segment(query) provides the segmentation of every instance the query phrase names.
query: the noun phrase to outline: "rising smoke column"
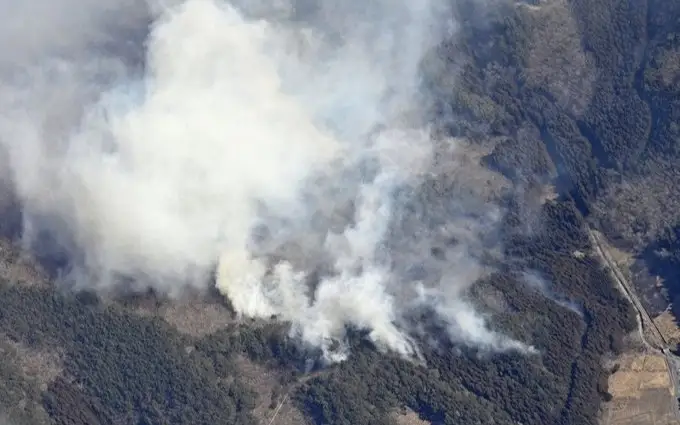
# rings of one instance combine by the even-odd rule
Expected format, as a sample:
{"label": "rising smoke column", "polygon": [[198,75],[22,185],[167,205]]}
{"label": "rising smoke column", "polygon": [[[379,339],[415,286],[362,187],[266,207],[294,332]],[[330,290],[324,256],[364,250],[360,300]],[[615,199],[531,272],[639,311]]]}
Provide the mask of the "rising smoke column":
{"label": "rising smoke column", "polygon": [[[344,339],[347,326],[362,328],[379,347],[407,355],[416,354],[407,317],[413,309],[431,308],[447,326],[453,339],[494,349],[523,349],[522,345],[494,333],[465,299],[465,291],[483,272],[477,256],[485,249],[482,235],[497,224],[498,212],[481,202],[446,192],[429,199],[419,197],[433,178],[435,145],[424,116],[419,70],[422,59],[444,36],[446,10],[435,0],[372,0],[360,3],[337,0],[229,3],[212,0],[185,0],[143,8],[135,1],[119,7],[117,17],[146,10],[152,23],[146,44],[144,70],[125,61],[116,49],[107,53],[77,41],[54,47],[50,38],[40,41],[29,59],[9,60],[0,123],[0,140],[10,160],[14,190],[23,203],[27,230],[52,232],[74,259],[76,284],[104,290],[117,286],[122,279],[172,295],[188,285],[204,287],[216,268],[217,287],[241,315],[267,318],[275,316],[292,323],[292,332],[336,360],[345,357]],[[102,35],[111,28],[109,7],[82,4],[97,20]],[[431,260],[431,245],[456,239],[444,247],[446,261]],[[16,80],[11,65],[29,64],[27,77]],[[455,163],[456,141],[439,141]]]}

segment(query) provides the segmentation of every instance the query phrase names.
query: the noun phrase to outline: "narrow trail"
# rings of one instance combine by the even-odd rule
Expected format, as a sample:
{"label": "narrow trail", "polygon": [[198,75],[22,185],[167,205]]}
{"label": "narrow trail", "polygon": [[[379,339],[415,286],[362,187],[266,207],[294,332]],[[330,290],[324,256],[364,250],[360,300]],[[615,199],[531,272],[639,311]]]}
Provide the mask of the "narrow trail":
{"label": "narrow trail", "polygon": [[309,380],[322,375],[324,371],[320,370],[315,372],[310,373],[302,377],[296,382],[290,384],[286,392],[281,400],[278,404],[274,411],[273,415],[269,421],[267,425],[274,425],[277,417],[280,411],[286,402],[289,398],[290,393]]}
{"label": "narrow trail", "polygon": [[272,417],[269,422],[268,425],[273,425],[276,418],[279,412],[287,400],[289,395],[288,391],[284,396],[281,401],[277,406]]}

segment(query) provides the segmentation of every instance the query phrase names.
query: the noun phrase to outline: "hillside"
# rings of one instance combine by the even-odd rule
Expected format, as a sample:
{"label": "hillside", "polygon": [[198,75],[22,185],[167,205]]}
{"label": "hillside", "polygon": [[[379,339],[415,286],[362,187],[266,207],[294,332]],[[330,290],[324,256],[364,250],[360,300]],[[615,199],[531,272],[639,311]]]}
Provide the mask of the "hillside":
{"label": "hillside", "polygon": [[[293,424],[326,425],[413,424],[582,425],[599,423],[609,403],[646,391],[641,373],[654,374],[660,384],[639,400],[673,400],[674,394],[652,392],[669,387],[659,359],[640,348],[634,311],[593,244],[589,231],[596,230],[629,260],[624,268],[655,321],[670,304],[675,315],[680,291],[680,167],[680,3],[658,0],[541,0],[530,2],[457,0],[454,9],[460,28],[456,38],[441,43],[421,64],[430,107],[427,112],[437,134],[466,141],[458,146],[465,154],[455,157],[442,147],[434,172],[417,187],[418,200],[433,210],[444,209],[441,200],[471,191],[479,202],[499,205],[500,222],[480,244],[487,270],[464,295],[502,333],[535,348],[534,353],[479,348],[447,337],[447,326],[426,311],[415,310],[410,320],[422,326],[420,363],[380,349],[366,338],[367,329],[348,329],[349,359],[332,365],[322,364],[318,351],[289,336],[286,322],[239,318],[229,300],[214,291],[194,293],[176,301],[154,289],[132,295],[75,290],[60,285],[53,258],[34,258],[19,248],[20,223],[16,205],[1,194],[0,291],[0,416],[11,424],[95,425],[100,424]],[[427,261],[448,263],[443,246],[426,246]],[[481,215],[476,204],[461,207],[468,216]],[[674,317],[662,316],[676,332]],[[658,276],[662,285],[649,284]]]}

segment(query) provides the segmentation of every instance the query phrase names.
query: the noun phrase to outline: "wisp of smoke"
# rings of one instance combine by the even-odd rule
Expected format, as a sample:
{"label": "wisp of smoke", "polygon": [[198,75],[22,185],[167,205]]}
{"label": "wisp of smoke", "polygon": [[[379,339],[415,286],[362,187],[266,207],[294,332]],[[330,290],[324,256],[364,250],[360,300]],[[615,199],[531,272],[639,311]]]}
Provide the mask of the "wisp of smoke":
{"label": "wisp of smoke", "polygon": [[188,284],[201,288],[213,281],[241,316],[276,318],[292,323],[292,332],[334,360],[346,358],[346,327],[364,328],[377,346],[406,356],[417,355],[408,312],[428,308],[447,326],[451,339],[490,349],[526,349],[519,343],[494,332],[465,298],[465,292],[484,271],[480,259],[498,221],[499,211],[463,191],[438,189],[441,169],[456,167],[458,145],[455,140],[435,140],[425,118],[419,71],[422,60],[451,28],[444,5],[436,0],[325,0],[251,1],[185,0],[148,4],[140,1],[32,0],[19,3],[0,0],[9,15],[0,32],[2,55],[0,59],[0,149],[9,159],[7,182],[23,207],[25,240],[31,242],[47,231],[71,257],[74,284],[107,291],[122,281],[177,296]]}
{"label": "wisp of smoke", "polygon": [[534,272],[524,272],[524,281],[531,289],[536,291],[545,297],[554,302],[558,305],[575,313],[580,317],[584,316],[583,308],[578,302],[571,300],[567,297],[552,290],[547,282],[538,274]]}

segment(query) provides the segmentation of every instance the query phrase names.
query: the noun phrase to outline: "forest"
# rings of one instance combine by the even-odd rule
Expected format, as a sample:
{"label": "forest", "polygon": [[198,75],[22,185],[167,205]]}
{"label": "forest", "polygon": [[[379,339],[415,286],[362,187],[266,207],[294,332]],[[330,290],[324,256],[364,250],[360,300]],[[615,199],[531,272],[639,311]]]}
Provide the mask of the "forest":
{"label": "forest", "polygon": [[[18,361],[0,362],[0,413],[14,424],[96,425],[101,424],[256,424],[257,389],[250,386],[241,366],[243,358],[276,376],[278,390],[270,398],[275,406],[285,392],[310,425],[392,424],[390,413],[406,407],[431,424],[582,425],[596,424],[601,404],[609,398],[603,356],[621,353],[625,336],[636,328],[632,309],[595,256],[574,254],[592,252],[586,228],[593,225],[618,245],[634,252],[652,274],[662,275],[672,298],[680,292],[680,168],[674,165],[680,161],[680,3],[664,0],[548,0],[534,4],[508,1],[491,11],[476,0],[458,0],[456,10],[461,27],[456,45],[443,43],[433,55],[442,60],[424,82],[432,98],[430,113],[440,132],[481,144],[494,141],[494,149],[482,159],[484,165],[508,178],[513,187],[502,195],[503,217],[502,234],[503,264],[475,285],[469,297],[489,314],[494,326],[538,349],[538,354],[490,353],[461,346],[442,337],[437,344],[424,344],[422,364],[379,352],[356,329],[351,338],[352,354],[347,361],[328,367],[312,361],[317,354],[289,338],[284,324],[237,322],[209,335],[187,335],[160,317],[139,314],[125,302],[103,302],[95,293],[77,293],[7,280],[0,283],[0,349],[9,358],[20,355],[16,346],[39,352],[57,352],[61,370],[49,383],[23,373]],[[533,231],[528,232],[525,204],[536,188],[553,185],[557,195],[541,203]],[[522,282],[528,272],[538,276],[577,308],[554,302]],[[431,335],[443,334],[433,321]],[[456,73],[455,85],[445,76]]]}

